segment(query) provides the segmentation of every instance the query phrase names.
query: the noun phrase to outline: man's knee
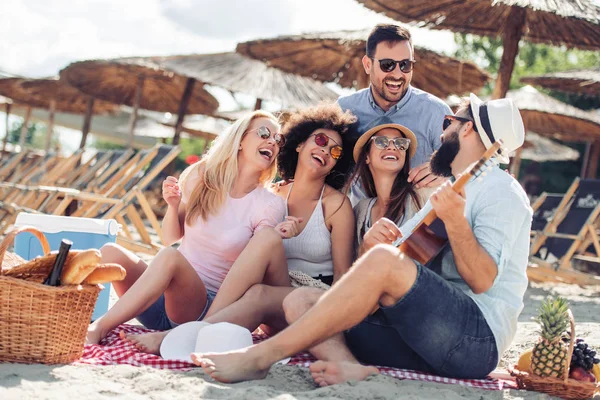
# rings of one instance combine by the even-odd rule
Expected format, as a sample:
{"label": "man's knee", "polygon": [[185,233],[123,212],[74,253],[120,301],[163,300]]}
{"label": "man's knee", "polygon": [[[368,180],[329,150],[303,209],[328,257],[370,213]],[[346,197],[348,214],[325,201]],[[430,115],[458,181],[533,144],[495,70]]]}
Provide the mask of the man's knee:
{"label": "man's knee", "polygon": [[416,266],[413,261],[394,246],[384,244],[380,244],[375,246],[364,255],[359,263],[355,267],[363,273],[376,276],[382,279],[387,279],[391,276],[403,275],[415,270]]}
{"label": "man's knee", "polygon": [[295,290],[285,297],[283,304],[283,308],[287,322],[291,323],[297,320],[313,306],[325,292],[323,290],[315,288],[303,287]]}

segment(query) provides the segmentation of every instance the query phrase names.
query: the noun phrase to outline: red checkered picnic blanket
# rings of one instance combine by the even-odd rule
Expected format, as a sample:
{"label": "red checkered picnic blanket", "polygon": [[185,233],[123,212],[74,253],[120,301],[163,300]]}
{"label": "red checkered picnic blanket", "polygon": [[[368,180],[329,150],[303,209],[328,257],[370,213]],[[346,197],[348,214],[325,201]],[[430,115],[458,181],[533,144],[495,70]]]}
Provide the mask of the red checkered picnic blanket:
{"label": "red checkered picnic blanket", "polygon": [[[141,334],[153,331],[141,327],[129,325],[121,325],[114,330],[103,340],[101,345],[86,345],[82,358],[76,363],[91,365],[103,365],[126,364],[137,366],[149,366],[155,368],[182,371],[187,371],[195,367],[195,365],[184,361],[173,361],[165,360],[158,356],[140,352],[128,341],[121,339],[120,332],[128,334]],[[516,388],[513,382],[497,379],[456,379],[437,376],[410,370],[386,367],[378,367],[381,373],[398,379],[403,379],[453,384],[490,390],[501,390],[505,388]],[[317,360],[308,353],[294,355],[288,364],[302,367],[306,367]],[[264,333],[254,333],[252,339],[257,343],[268,338]]]}

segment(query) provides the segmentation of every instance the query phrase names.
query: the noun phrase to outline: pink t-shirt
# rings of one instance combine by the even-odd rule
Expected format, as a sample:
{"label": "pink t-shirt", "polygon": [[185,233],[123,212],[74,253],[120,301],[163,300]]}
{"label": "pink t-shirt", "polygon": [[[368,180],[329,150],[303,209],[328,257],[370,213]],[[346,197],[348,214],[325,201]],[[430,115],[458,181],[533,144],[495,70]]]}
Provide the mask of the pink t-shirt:
{"label": "pink t-shirt", "polygon": [[[199,216],[192,226],[185,224],[183,238],[179,250],[193,267],[196,271],[208,290],[217,292],[231,267],[247,244],[254,233],[265,227],[273,227],[283,220],[285,215],[285,204],[283,200],[263,187],[259,187],[238,200],[227,195],[225,202],[217,215],[212,215],[205,221]],[[189,175],[182,187],[182,202],[188,203],[190,193],[198,182],[199,176],[194,169]]]}

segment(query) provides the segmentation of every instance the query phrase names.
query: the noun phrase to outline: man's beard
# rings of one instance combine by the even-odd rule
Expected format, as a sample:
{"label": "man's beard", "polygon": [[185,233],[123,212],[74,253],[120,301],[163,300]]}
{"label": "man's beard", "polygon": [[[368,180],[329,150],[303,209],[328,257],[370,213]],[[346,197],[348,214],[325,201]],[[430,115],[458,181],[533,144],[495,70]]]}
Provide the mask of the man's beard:
{"label": "man's beard", "polygon": [[430,162],[430,166],[432,173],[439,176],[448,177],[452,176],[452,170],[451,165],[460,149],[460,144],[457,132],[454,132],[444,141],[439,149],[432,154]]}

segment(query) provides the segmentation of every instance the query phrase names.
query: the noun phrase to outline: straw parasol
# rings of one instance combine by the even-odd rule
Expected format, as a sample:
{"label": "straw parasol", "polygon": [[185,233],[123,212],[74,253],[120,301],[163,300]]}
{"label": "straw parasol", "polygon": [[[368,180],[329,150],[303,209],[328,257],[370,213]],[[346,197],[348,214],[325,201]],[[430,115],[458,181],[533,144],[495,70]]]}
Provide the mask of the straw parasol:
{"label": "straw parasol", "polygon": [[542,87],[553,90],[567,92],[584,95],[592,97],[596,97],[600,96],[600,68],[594,68],[596,69],[576,70],[566,71],[521,78],[521,82]]}
{"label": "straw parasol", "polygon": [[20,86],[32,96],[47,104],[45,108],[50,110],[47,131],[47,136],[44,150],[48,151],[50,147],[54,123],[55,112],[65,112],[85,115],[84,121],[82,127],[82,139],[80,143],[80,148],[84,147],[90,125],[92,114],[105,114],[117,112],[118,107],[110,102],[96,100],[91,96],[87,95],[68,85],[61,81],[57,78],[35,79],[31,79],[22,81]]}
{"label": "straw parasol", "polygon": [[178,144],[183,117],[186,113],[195,114],[213,114],[218,107],[218,101],[204,89],[202,83],[196,83],[195,79],[181,76],[166,70],[154,63],[148,58],[121,58],[123,59],[82,61],[70,64],[60,72],[61,79],[85,93],[100,99],[134,107],[131,116],[129,132],[129,146],[132,142],[139,108],[149,110],[174,113],[179,116],[172,144]]}
{"label": "straw parasol", "polygon": [[261,100],[268,100],[276,102],[283,106],[296,108],[314,105],[322,101],[333,101],[338,98],[338,94],[325,86],[320,82],[297,75],[284,72],[275,68],[270,68],[267,64],[236,53],[220,53],[216,54],[201,54],[165,57],[156,57],[152,59],[162,67],[179,74],[194,78],[205,83],[224,88],[231,91],[249,94],[257,98],[256,108],[260,108]]}
{"label": "straw parasol", "polygon": [[[509,91],[506,97],[512,99],[520,110],[526,130],[530,130],[547,137],[570,142],[587,142],[600,140],[600,117],[592,112],[584,111],[543,94],[530,86],[526,86],[518,90]],[[518,150],[511,164],[511,170],[516,176],[520,166],[520,155],[522,150]]]}
{"label": "straw parasol", "polygon": [[597,50],[600,46],[600,7],[591,0],[433,0],[426,1],[417,0],[357,0],[366,7],[402,22],[418,22],[418,25],[438,29],[449,29],[459,32],[490,36],[502,35],[504,49],[492,98],[503,98],[508,90],[520,39],[523,38],[529,42],[563,45],[588,50]]}
{"label": "straw parasol", "polygon": [[559,143],[530,131],[529,131],[521,153],[521,158],[538,162],[557,161],[568,161],[577,160],[580,155],[578,151],[568,146]]}
{"label": "straw parasol", "polygon": [[[256,59],[266,61],[269,65],[291,73],[296,73],[325,82],[335,82],[344,87],[363,88],[369,86],[369,77],[365,74],[361,59],[365,55],[366,40],[369,30],[323,32],[289,36],[282,36],[271,39],[256,40],[238,44],[236,51],[240,53]],[[415,57],[417,61],[412,80],[414,86],[443,98],[452,93],[462,94],[470,92],[478,92],[490,78],[488,73],[478,68],[475,64],[458,60],[415,45]]]}

